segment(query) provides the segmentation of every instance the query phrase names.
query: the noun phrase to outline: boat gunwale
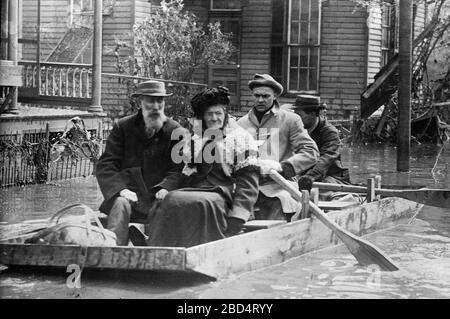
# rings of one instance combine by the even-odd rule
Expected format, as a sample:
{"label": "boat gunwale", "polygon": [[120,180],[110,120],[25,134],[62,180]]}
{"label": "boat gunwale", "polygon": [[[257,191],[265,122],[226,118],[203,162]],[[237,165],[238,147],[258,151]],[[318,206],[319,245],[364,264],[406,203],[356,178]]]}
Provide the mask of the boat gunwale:
{"label": "boat gunwale", "polygon": [[[9,265],[3,261],[5,251],[13,251],[21,249],[30,253],[42,251],[61,250],[78,250],[82,256],[84,250],[95,252],[101,256],[106,252],[113,253],[119,251],[119,259],[128,254],[147,255],[151,259],[161,253],[163,262],[159,263],[151,263],[139,265],[139,262],[126,264],[102,264],[98,265],[94,263],[86,264],[87,268],[131,269],[150,270],[168,270],[192,272],[198,272],[215,278],[224,276],[234,271],[227,269],[209,269],[214,262],[220,264],[220,253],[215,260],[210,261],[202,259],[202,254],[222,245],[227,253],[226,248],[238,243],[248,242],[248,239],[262,238],[266,240],[272,235],[285,231],[287,238],[301,228],[309,229],[313,223],[322,225],[317,219],[313,217],[275,226],[271,228],[257,230],[218,240],[190,247],[120,246],[112,246],[108,247],[94,246],[85,247],[74,245],[47,245],[16,243],[10,242],[16,239],[33,234],[18,236],[0,241],[0,263]],[[327,215],[341,225],[340,217],[358,210],[363,211],[370,207],[382,207],[386,202],[388,206],[398,201],[410,203],[411,209],[417,211],[424,205],[415,203],[399,198],[386,198],[379,201],[364,204],[339,211],[330,211]],[[319,247],[299,254],[291,253],[287,244],[276,256],[275,261],[282,262],[287,259],[326,247]],[[55,267],[50,263],[27,263],[27,260],[18,260],[11,265],[29,265],[45,267]],[[362,235],[396,226],[396,222],[392,226],[377,228],[370,227],[364,231],[358,230],[356,235]],[[256,267],[239,265],[238,272],[250,270],[261,268],[262,264],[256,261]],[[340,244],[339,240],[335,236],[330,238],[330,242],[328,246]],[[174,259],[168,259],[169,264],[164,261],[164,253],[173,254]],[[383,223],[388,223],[392,217],[396,216],[394,211]],[[80,260],[79,254],[73,259]],[[34,258],[26,258],[29,262]],[[121,251],[127,252],[120,256]],[[402,212],[397,212],[402,216],[403,216]],[[411,216],[415,213],[410,211]],[[169,263],[174,260],[176,263]],[[280,240],[280,245],[284,244]],[[68,265],[60,265],[60,267]]]}

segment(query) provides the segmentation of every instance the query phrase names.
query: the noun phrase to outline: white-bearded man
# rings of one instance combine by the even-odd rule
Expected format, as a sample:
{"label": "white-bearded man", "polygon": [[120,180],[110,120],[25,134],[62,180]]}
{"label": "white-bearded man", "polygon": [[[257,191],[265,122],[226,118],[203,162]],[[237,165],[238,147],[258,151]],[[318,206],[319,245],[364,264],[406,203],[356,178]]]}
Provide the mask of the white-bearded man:
{"label": "white-bearded man", "polygon": [[134,95],[140,108],[136,114],[125,117],[116,122],[107,140],[106,147],[97,164],[96,175],[104,200],[99,210],[108,215],[107,228],[117,234],[117,245],[128,245],[128,223],[136,219],[147,219],[158,199],[162,199],[167,193],[175,188],[174,178],[181,170],[184,165],[175,163],[171,157],[172,148],[180,141],[171,139],[172,132],[182,127],[175,121],[164,115],[165,97],[170,96],[166,92],[164,83],[157,81],[148,81],[139,84]]}

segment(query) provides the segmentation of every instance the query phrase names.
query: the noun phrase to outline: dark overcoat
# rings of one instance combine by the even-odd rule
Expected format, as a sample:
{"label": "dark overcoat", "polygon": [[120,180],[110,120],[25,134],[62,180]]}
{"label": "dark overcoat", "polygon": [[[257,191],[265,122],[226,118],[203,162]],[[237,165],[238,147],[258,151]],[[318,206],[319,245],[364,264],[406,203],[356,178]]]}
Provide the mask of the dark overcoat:
{"label": "dark overcoat", "polygon": [[104,200],[100,207],[100,212],[109,213],[114,200],[123,189],[128,189],[136,193],[138,197],[138,204],[135,208],[142,213],[147,213],[154,199],[154,195],[162,188],[172,191],[177,185],[176,175],[184,168],[182,163],[176,164],[172,159],[171,154],[173,146],[177,144],[180,140],[171,140],[173,130],[181,127],[177,122],[168,118],[161,130],[151,138],[147,138],[142,112],[138,110],[138,113],[121,119],[115,123],[106,143],[106,147],[96,166],[96,175]]}
{"label": "dark overcoat", "polygon": [[340,139],[338,130],[325,119],[320,118],[317,126],[309,133],[311,137],[316,143],[320,152],[320,156],[316,164],[304,174],[310,176],[316,181],[322,181],[327,176],[331,176],[345,182],[350,182],[348,169],[343,166],[341,159],[341,154],[340,152],[342,144]]}

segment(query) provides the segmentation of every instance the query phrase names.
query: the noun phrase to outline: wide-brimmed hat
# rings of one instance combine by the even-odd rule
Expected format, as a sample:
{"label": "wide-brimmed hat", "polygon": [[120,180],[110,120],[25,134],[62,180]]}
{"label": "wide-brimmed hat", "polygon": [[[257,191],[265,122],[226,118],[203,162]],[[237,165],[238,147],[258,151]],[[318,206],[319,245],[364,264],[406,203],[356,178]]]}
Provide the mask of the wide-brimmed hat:
{"label": "wide-brimmed hat", "polygon": [[273,77],[267,74],[255,74],[253,80],[249,81],[248,85],[251,90],[256,87],[267,86],[265,87],[270,87],[275,90],[274,91],[276,95],[281,95],[283,91],[283,87],[280,83],[273,79]]}
{"label": "wide-brimmed hat", "polygon": [[150,81],[142,82],[137,85],[136,92],[131,95],[132,97],[136,97],[142,95],[161,97],[164,97],[172,95],[172,93],[166,93],[165,85],[164,83],[159,81],[152,80]]}
{"label": "wide-brimmed hat", "polygon": [[312,111],[322,110],[327,108],[326,104],[320,102],[320,98],[319,96],[309,95],[297,95],[295,103],[293,106],[294,111],[295,110]]}
{"label": "wide-brimmed hat", "polygon": [[195,117],[201,119],[206,109],[210,107],[215,105],[219,105],[228,106],[230,102],[230,96],[229,89],[223,86],[219,86],[214,88],[206,88],[202,90],[202,91],[198,93],[191,99],[190,103]]}

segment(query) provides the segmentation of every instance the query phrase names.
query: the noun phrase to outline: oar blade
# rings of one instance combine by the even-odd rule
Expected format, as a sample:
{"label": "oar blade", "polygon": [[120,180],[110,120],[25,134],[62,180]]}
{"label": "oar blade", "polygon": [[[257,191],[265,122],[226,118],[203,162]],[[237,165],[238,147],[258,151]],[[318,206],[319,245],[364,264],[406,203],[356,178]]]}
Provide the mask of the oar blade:
{"label": "oar blade", "polygon": [[358,237],[358,248],[351,252],[355,257],[360,265],[364,266],[368,266],[374,264],[378,265],[382,271],[396,271],[400,268],[395,264],[393,260],[386,256],[380,249],[368,242]]}
{"label": "oar blade", "polygon": [[[386,257],[377,247],[349,232],[333,221],[316,205],[312,201],[309,204],[312,214],[316,217],[327,227],[334,232],[337,237],[341,240],[355,257],[360,264],[366,266],[376,264],[380,267],[381,270],[388,271],[394,271],[399,269],[390,258]],[[292,197],[299,201],[301,200],[301,193],[291,185],[276,171],[272,170],[270,174],[273,180],[290,193]]]}
{"label": "oar blade", "polygon": [[342,229],[335,229],[334,232],[338,238],[342,240],[350,252],[357,260],[359,264],[363,266],[367,266],[375,264],[379,266],[380,270],[387,271],[395,271],[400,269],[384,252],[382,252],[379,248],[367,241],[361,238],[346,230]]}

